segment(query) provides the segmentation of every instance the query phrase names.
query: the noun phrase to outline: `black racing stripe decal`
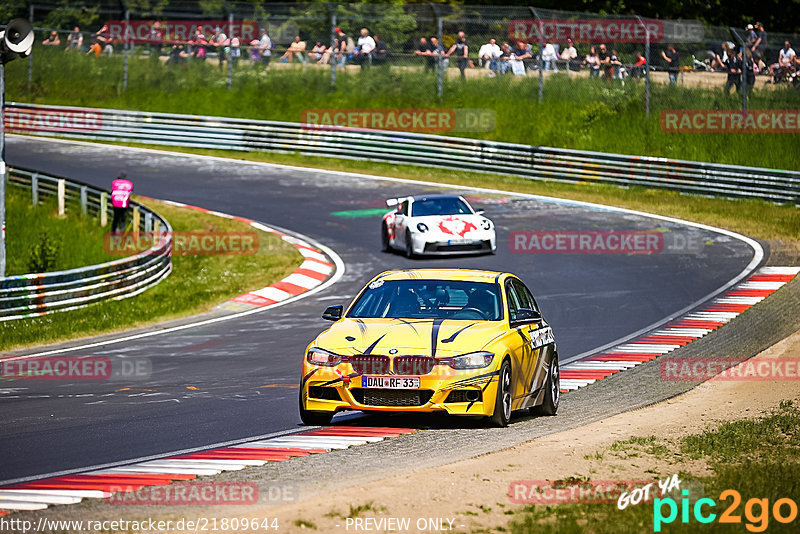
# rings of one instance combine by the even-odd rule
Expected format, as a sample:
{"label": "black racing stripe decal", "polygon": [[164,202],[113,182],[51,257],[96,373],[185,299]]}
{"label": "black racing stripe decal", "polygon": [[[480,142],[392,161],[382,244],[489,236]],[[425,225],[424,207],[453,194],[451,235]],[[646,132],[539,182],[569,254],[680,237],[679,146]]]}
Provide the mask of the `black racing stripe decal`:
{"label": "black racing stripe decal", "polygon": [[478,323],[472,323],[458,330],[449,337],[441,341],[441,343],[449,343],[453,342],[458,335],[464,331]]}
{"label": "black racing stripe decal", "polygon": [[491,378],[495,376],[499,375],[499,370],[498,370],[467,378],[452,384],[451,387],[457,387],[469,385],[475,385],[475,382],[480,382],[484,380],[488,380],[487,385],[491,382]]}
{"label": "black racing stripe decal", "polygon": [[367,331],[367,327],[365,323],[360,319],[356,319],[355,321],[361,331],[362,337],[365,336]]}
{"label": "black racing stripe decal", "polygon": [[308,373],[304,376],[301,382],[301,388],[302,388],[311,376],[316,373],[319,369],[315,368]]}
{"label": "black racing stripe decal", "polygon": [[530,342],[530,339],[527,338],[521,328],[516,330],[521,337],[524,344],[525,342],[526,344]]}
{"label": "black racing stripe decal", "polygon": [[385,332],[384,334],[374,341],[362,354],[366,355],[370,355],[379,342],[386,336]]}
{"label": "black racing stripe decal", "polygon": [[436,318],[433,322],[431,333],[431,357],[435,357],[437,347],[438,343],[438,335],[441,325],[445,319],[440,318]]}
{"label": "black racing stripe decal", "polygon": [[419,333],[413,323],[404,319],[398,318],[397,320],[407,325],[408,326],[419,336]]}

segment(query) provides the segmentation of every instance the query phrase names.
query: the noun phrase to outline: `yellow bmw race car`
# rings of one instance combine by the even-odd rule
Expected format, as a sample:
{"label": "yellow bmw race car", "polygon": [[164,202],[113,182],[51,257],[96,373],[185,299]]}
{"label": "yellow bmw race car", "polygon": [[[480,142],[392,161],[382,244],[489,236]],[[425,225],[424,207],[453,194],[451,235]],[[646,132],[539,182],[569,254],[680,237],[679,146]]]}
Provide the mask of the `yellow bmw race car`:
{"label": "yellow bmw race car", "polygon": [[535,414],[555,415],[559,402],[559,371],[557,350],[551,327],[545,321],[529,289],[514,274],[460,269],[386,271],[369,281],[346,310],[341,305],[328,307],[322,317],[335,322],[309,344],[304,357],[299,400],[301,420],[308,425],[328,424],[335,413],[344,410],[396,412],[440,412],[457,415],[484,416],[497,426],[507,426],[513,410],[528,408]]}

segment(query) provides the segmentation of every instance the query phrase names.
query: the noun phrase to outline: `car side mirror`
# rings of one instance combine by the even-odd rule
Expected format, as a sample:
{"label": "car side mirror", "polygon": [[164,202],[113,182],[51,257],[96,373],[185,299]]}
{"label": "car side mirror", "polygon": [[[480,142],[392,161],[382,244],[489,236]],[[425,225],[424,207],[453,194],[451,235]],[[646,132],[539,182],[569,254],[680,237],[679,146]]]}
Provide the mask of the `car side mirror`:
{"label": "car side mirror", "polygon": [[514,323],[531,323],[535,324],[541,322],[543,319],[541,313],[536,310],[527,308],[521,308],[517,310],[516,317]]}
{"label": "car side mirror", "polygon": [[479,215],[484,215],[485,213],[485,209],[477,209],[476,208],[475,213]]}
{"label": "car side mirror", "polygon": [[343,310],[343,305],[334,305],[334,306],[327,307],[322,315],[323,319],[331,321],[337,321],[342,318]]}

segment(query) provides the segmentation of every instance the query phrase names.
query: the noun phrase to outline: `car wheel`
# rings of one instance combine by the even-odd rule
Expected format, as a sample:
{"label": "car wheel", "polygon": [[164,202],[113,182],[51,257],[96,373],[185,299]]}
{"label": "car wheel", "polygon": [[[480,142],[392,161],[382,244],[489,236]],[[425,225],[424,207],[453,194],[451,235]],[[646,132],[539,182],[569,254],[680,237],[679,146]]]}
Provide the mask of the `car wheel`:
{"label": "car wheel", "polygon": [[390,252],[390,244],[389,239],[388,230],[385,220],[381,226],[381,250],[384,252]]}
{"label": "car wheel", "polygon": [[555,353],[551,360],[548,372],[548,377],[545,386],[544,402],[538,406],[531,407],[529,412],[533,415],[552,416],[556,414],[559,405],[560,395],[560,382],[558,357]]}
{"label": "car wheel", "polygon": [[405,256],[408,258],[413,258],[414,256],[410,231],[406,229],[405,238]]}
{"label": "car wheel", "polygon": [[493,414],[490,419],[493,425],[500,427],[504,427],[508,425],[511,415],[512,396],[511,389],[511,366],[508,360],[505,360],[501,366],[498,379],[497,395]]}
{"label": "car wheel", "polygon": [[301,420],[305,425],[312,426],[322,426],[330,424],[330,423],[335,412],[315,411],[309,411],[304,408],[302,400],[302,391],[299,398],[299,408]]}

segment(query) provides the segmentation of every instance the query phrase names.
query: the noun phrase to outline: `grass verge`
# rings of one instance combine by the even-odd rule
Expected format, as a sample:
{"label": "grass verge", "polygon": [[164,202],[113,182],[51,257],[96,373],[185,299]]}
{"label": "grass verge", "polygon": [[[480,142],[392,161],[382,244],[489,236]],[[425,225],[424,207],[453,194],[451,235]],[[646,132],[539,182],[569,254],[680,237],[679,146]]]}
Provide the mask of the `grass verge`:
{"label": "grass verge", "polygon": [[[758,418],[727,422],[698,434],[685,437],[677,444],[668,444],[671,450],[679,449],[686,459],[704,459],[713,471],[713,475],[697,477],[680,473],[681,486],[690,488],[686,523],[682,522],[681,497],[675,497],[678,514],[669,524],[661,525],[660,532],[797,532],[798,519],[795,507],[795,517],[790,523],[781,523],[775,518],[774,503],[787,497],[797,504],[797,482],[800,477],[800,409],[790,401],[785,401],[775,411]],[[616,504],[568,504],[556,506],[533,505],[519,509],[507,530],[515,534],[540,533],[562,533],[630,534],[657,531],[654,519],[657,502],[629,506],[621,511]],[[706,524],[699,522],[694,514],[695,502],[701,496],[717,503],[712,509],[707,503],[702,508],[702,514],[716,513],[715,520]],[[721,514],[729,507],[736,522],[721,523]],[[656,439],[641,438],[643,455]],[[790,516],[790,505],[784,502],[779,513],[784,517]],[[724,492],[731,489],[739,493],[741,501],[736,503],[733,496],[725,496]],[[663,516],[668,514],[668,506],[662,506]],[[653,451],[653,457],[662,456],[661,451]],[[679,463],[674,466],[676,474],[680,468]]]}
{"label": "grass verge", "polygon": [[[107,301],[81,309],[24,320],[0,323],[0,351],[61,341],[138,327],[209,311],[213,306],[249,290],[264,287],[292,272],[302,261],[302,256],[291,246],[272,234],[259,231],[257,253],[244,255],[173,255],[173,273],[155,287],[135,297],[118,301]],[[161,214],[170,222],[175,232],[251,232],[255,230],[247,224],[184,208],[174,207],[158,201],[135,199]]]}
{"label": "grass verge", "polygon": [[[445,81],[443,97],[437,97],[436,76],[402,69],[376,69],[355,73],[340,73],[333,88],[327,69],[252,69],[244,62],[236,69],[231,90],[227,90],[226,75],[216,64],[197,62],[175,66],[140,58],[131,58],[127,91],[122,90],[122,57],[95,58],[44,48],[36,48],[33,85],[27,86],[27,62],[11,62],[8,67],[8,99],[33,103],[85,106],[300,122],[305,109],[411,108],[492,109],[497,119],[492,131],[461,131],[453,135],[518,143],[775,168],[800,169],[800,151],[796,150],[797,133],[665,133],[660,124],[661,111],[673,109],[740,109],[741,103],[736,93],[726,94],[721,88],[705,89],[652,84],[650,117],[644,115],[643,83],[609,84],[596,79],[572,78],[564,74],[549,76],[544,85],[543,103],[538,102],[538,77],[504,77]],[[800,92],[789,87],[754,91],[749,100],[749,109],[797,109],[800,105]]]}
{"label": "grass verge", "polygon": [[58,216],[57,202],[55,198],[42,199],[37,207],[32,205],[30,191],[10,185],[6,191],[6,211],[7,231],[6,238],[7,256],[6,275],[10,276],[36,272],[66,270],[113,260],[119,258],[106,253],[103,246],[103,238],[105,231],[95,219],[81,216],[79,206],[69,206],[65,216]]}

